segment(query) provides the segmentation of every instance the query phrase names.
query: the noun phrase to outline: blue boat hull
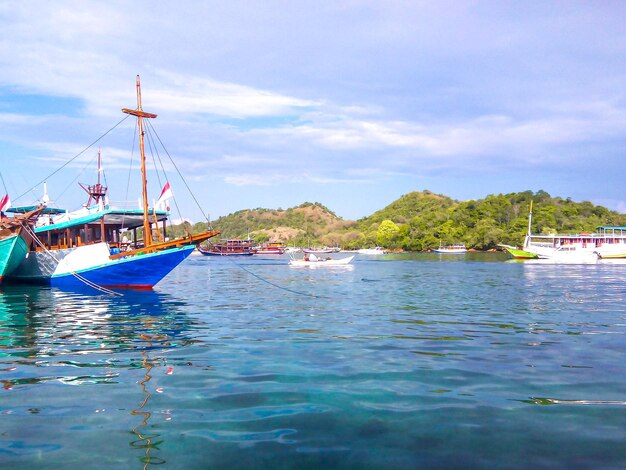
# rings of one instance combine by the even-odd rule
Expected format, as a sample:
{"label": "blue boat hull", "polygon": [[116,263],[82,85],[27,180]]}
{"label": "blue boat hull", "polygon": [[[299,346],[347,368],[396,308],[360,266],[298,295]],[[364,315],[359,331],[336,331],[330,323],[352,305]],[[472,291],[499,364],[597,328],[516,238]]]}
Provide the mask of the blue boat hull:
{"label": "blue boat hull", "polygon": [[103,265],[77,271],[73,273],[31,277],[23,276],[6,278],[7,280],[46,285],[63,288],[83,288],[90,283],[103,287],[112,288],[125,288],[150,289],[160,281],[191,254],[195,246],[191,245],[179,248],[175,248],[154,253],[119,259]]}

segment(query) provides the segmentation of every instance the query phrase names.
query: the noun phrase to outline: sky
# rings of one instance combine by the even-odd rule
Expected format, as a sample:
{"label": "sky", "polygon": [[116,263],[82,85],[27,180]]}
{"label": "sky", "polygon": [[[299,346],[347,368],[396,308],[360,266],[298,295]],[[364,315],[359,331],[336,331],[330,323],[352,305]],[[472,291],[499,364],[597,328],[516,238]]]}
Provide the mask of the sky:
{"label": "sky", "polygon": [[[307,202],[320,202],[345,220],[365,217],[412,191],[428,190],[461,201],[503,193],[544,190],[554,196],[592,202],[626,214],[626,1],[325,1],[187,1],[3,1],[0,6],[0,194],[7,190],[14,205],[29,204],[43,197],[44,181],[53,204],[77,210],[88,199],[78,183],[93,184],[97,179],[96,156],[100,148],[103,173],[111,202],[137,205],[139,195],[135,123],[120,108],[136,108],[135,76],[140,75],[144,110],[159,115],[149,123],[166,149],[149,155],[149,168],[164,168],[175,195],[173,215],[197,222],[250,208],[286,209]],[[149,170],[149,198],[158,199],[165,178]]]}

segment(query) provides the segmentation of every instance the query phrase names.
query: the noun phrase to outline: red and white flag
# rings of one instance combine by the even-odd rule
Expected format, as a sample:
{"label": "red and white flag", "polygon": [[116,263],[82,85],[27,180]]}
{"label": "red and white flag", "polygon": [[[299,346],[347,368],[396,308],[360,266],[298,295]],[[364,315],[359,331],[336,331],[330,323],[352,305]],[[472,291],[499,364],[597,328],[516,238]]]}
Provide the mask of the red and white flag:
{"label": "red and white flag", "polygon": [[9,197],[7,193],[0,201],[0,211],[4,211],[10,208],[11,206],[11,202]]}
{"label": "red and white flag", "polygon": [[165,186],[163,188],[160,196],[158,200],[155,205],[155,207],[159,207],[164,206],[166,201],[169,199],[173,198],[173,195],[169,182],[166,182]]}

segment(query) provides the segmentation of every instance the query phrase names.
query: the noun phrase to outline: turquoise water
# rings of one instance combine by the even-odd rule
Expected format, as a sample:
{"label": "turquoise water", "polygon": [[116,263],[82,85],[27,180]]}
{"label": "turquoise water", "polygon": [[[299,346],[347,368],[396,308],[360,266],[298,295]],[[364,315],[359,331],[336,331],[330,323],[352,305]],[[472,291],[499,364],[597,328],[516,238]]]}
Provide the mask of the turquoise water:
{"label": "turquoise water", "polygon": [[0,309],[0,468],[168,468],[177,469],[204,468],[354,468],[624,468],[626,464],[626,282],[626,265],[553,265],[506,262],[500,254],[468,254],[464,256],[410,255],[358,256],[352,266],[321,269],[291,268],[280,258],[226,260],[192,256],[151,292],[127,292],[120,297],[17,286],[2,286]]}

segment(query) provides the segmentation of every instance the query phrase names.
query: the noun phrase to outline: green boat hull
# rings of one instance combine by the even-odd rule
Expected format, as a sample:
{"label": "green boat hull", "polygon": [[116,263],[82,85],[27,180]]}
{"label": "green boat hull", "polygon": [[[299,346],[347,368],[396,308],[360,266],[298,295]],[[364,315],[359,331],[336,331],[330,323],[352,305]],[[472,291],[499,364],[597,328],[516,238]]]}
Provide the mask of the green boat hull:
{"label": "green boat hull", "polygon": [[501,245],[514,259],[537,259],[538,257],[537,255],[508,245]]}
{"label": "green boat hull", "polygon": [[0,241],[0,281],[7,275],[11,274],[25,258],[28,251],[28,248],[26,243],[22,237],[18,235],[15,235]]}

